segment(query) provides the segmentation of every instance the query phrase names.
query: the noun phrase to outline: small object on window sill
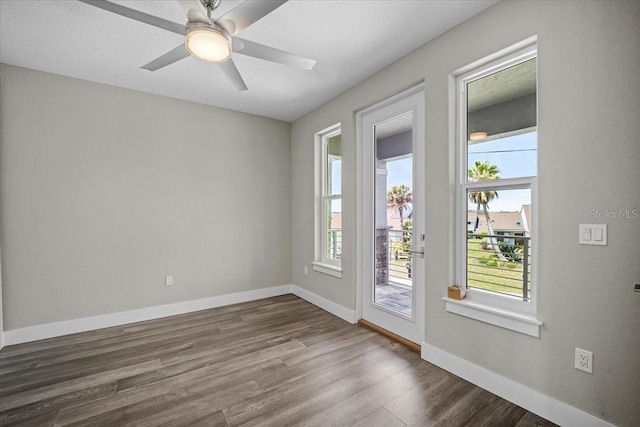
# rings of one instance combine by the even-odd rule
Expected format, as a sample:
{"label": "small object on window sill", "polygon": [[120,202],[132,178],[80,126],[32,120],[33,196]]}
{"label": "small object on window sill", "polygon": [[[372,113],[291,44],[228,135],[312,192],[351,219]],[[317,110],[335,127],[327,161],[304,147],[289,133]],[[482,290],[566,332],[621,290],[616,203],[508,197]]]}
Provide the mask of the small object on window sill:
{"label": "small object on window sill", "polygon": [[448,287],[448,298],[454,299],[456,300],[460,300],[464,299],[466,295],[466,291],[462,289],[458,286],[457,285],[453,285]]}

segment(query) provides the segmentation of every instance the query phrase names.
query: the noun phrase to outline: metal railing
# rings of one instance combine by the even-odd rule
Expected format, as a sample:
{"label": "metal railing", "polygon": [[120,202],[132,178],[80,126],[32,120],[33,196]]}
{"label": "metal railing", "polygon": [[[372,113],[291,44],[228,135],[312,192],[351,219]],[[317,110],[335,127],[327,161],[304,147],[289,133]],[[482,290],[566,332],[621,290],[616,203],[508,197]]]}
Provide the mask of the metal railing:
{"label": "metal railing", "polygon": [[410,284],[412,264],[412,239],[413,235],[412,230],[390,230],[388,232],[388,257],[389,279],[401,279],[403,284]]}
{"label": "metal railing", "polygon": [[341,229],[329,229],[327,236],[327,254],[328,258],[332,259],[341,260]]}
{"label": "metal railing", "polygon": [[467,241],[467,287],[486,290],[512,296],[521,297],[523,301],[529,301],[531,278],[530,268],[531,262],[530,237],[526,236],[475,234],[468,234]]}

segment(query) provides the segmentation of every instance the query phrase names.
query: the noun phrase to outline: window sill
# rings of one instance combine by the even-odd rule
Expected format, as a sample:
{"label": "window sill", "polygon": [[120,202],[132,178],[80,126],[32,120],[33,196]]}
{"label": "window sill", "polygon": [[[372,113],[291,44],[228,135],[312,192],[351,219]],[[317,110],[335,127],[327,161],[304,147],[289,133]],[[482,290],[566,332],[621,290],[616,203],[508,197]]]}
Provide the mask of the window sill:
{"label": "window sill", "polygon": [[456,300],[445,297],[441,297],[445,302],[445,308],[447,312],[453,313],[467,317],[487,323],[524,334],[536,337],[540,337],[540,327],[543,323],[534,316],[523,314],[492,306],[466,300]]}
{"label": "window sill", "polygon": [[317,262],[313,262],[312,265],[313,270],[328,275],[339,278],[342,278],[342,268],[339,266],[323,263]]}

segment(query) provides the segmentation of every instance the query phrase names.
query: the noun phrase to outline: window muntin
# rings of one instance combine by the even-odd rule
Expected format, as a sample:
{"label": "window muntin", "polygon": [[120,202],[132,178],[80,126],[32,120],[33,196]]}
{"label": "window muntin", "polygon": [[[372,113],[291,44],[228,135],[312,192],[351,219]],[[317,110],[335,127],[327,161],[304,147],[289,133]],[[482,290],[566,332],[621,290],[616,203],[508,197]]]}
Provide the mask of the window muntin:
{"label": "window muntin", "polygon": [[536,211],[537,157],[537,102],[536,51],[534,46],[470,72],[458,78],[460,89],[460,134],[458,200],[460,214],[458,256],[458,283],[466,288],[473,299],[484,302],[499,301],[500,306],[519,307],[528,313],[535,304],[535,264],[536,232],[532,215]]}

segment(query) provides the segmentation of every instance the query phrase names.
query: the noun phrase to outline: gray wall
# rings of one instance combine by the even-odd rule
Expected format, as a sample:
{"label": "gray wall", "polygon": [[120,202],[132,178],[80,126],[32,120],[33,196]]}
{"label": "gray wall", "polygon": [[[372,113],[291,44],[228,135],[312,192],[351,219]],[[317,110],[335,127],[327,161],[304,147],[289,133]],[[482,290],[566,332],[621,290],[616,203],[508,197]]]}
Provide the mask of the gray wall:
{"label": "gray wall", "polygon": [[[640,218],[593,219],[592,210],[640,209],[640,145],[638,141],[640,51],[639,47],[640,2],[621,1],[585,2],[501,2],[436,39],[300,119],[292,124],[292,282],[346,307],[355,309],[355,185],[355,112],[415,84],[424,79],[426,92],[426,216],[428,247],[435,248],[426,259],[426,317],[425,342],[608,421],[628,426],[640,419],[640,294],[631,291],[640,278]],[[536,34],[538,38],[539,148],[539,318],[545,322],[538,339],[445,312],[442,297],[454,279],[452,174],[454,163],[451,153],[455,128],[452,123],[454,89],[450,72]],[[303,267],[313,260],[313,185],[313,133],[339,121],[343,126],[343,279],[338,279],[312,271],[305,277]],[[609,223],[609,243],[608,247],[578,246],[578,223]],[[575,346],[594,351],[593,376],[573,369]]]}
{"label": "gray wall", "polygon": [[[4,330],[207,297],[290,283],[290,125],[279,121],[4,65],[0,66],[1,218]],[[175,286],[164,287],[164,277],[173,274]]]}

